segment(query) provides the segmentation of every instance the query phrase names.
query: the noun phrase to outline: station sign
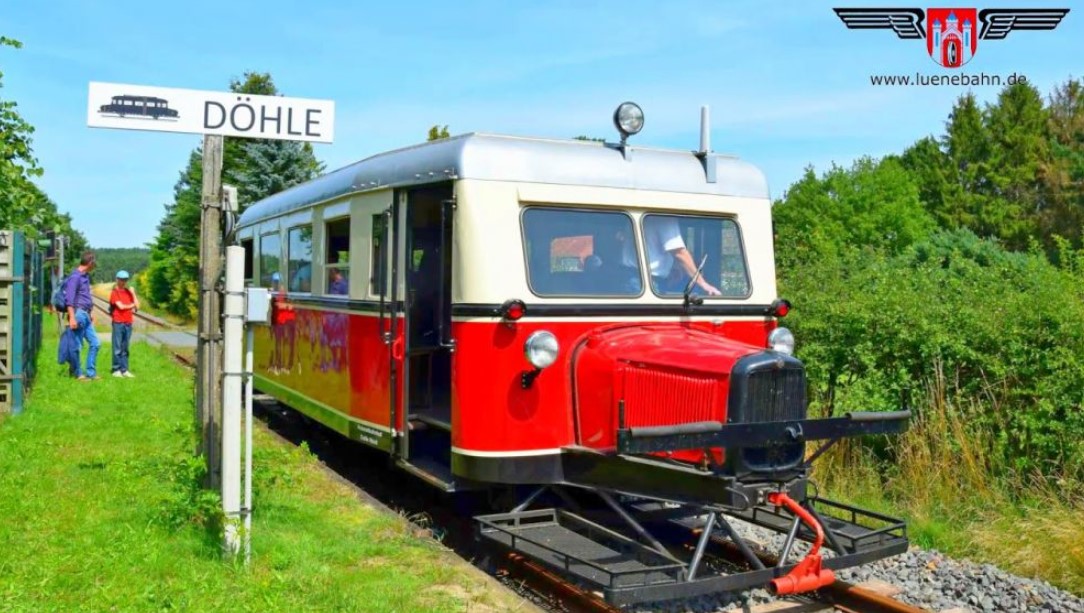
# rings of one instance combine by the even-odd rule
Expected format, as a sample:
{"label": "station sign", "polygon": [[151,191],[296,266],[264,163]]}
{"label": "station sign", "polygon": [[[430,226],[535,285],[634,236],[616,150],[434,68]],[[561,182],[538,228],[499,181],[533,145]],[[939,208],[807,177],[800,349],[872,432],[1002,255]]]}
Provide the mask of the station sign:
{"label": "station sign", "polygon": [[89,82],[87,121],[88,127],[175,132],[330,143],[334,140],[335,101],[237,93],[98,82]]}

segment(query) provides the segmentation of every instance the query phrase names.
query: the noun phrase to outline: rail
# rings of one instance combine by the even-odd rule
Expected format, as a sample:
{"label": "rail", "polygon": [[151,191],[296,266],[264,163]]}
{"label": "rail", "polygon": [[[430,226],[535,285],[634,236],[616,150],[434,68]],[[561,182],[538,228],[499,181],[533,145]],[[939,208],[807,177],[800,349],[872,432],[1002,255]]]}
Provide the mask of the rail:
{"label": "rail", "polygon": [[[166,329],[171,332],[183,333],[196,338],[195,334],[165,320],[155,316],[136,311],[134,317],[153,326]],[[143,330],[142,333],[154,339],[156,343],[166,348],[172,358],[186,367],[195,368],[196,363],[193,357],[172,350],[169,343],[152,332]],[[96,295],[92,295],[94,308],[108,317],[108,301]]]}

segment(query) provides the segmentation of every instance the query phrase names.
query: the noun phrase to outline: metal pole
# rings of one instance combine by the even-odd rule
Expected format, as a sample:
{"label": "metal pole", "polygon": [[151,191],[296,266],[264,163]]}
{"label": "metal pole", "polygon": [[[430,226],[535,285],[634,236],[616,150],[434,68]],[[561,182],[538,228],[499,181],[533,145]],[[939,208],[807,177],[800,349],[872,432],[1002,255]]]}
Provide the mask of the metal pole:
{"label": "metal pole", "polygon": [[703,528],[703,531],[696,546],[693,557],[690,563],[688,577],[687,581],[694,581],[704,553],[714,527],[717,515],[716,511],[710,511]]}
{"label": "metal pole", "polygon": [[778,562],[777,567],[781,568],[785,565],[787,557],[789,557],[794,541],[800,527],[800,518],[795,516],[785,541],[783,549]]}
{"label": "metal pole", "polygon": [[252,382],[254,370],[253,348],[254,344],[254,330],[251,324],[247,326],[247,341],[245,351],[245,446],[244,501],[243,513],[244,521],[244,542],[245,562],[248,563],[250,559],[252,503],[253,413],[253,386]]}
{"label": "metal pole", "polygon": [[222,502],[225,519],[225,549],[228,555],[236,555],[241,549],[239,530],[241,522],[241,455],[242,433],[241,422],[243,387],[242,355],[244,308],[244,248],[237,246],[226,247],[226,281],[224,329],[224,364],[222,390],[222,412],[221,427],[222,437],[221,480]]}
{"label": "metal pole", "polygon": [[59,241],[59,259],[58,263],[59,269],[59,279],[63,280],[64,276],[65,258],[65,246],[66,238],[63,234],[57,237]]}
{"label": "metal pole", "polygon": [[700,153],[706,154],[710,152],[710,120],[709,107],[702,105],[701,112],[700,139]]}
{"label": "metal pole", "polygon": [[608,492],[602,491],[596,492],[602,499],[609,506],[645,540],[657,551],[667,558],[673,559],[673,557],[666,548],[640,525]]}
{"label": "metal pole", "polygon": [[200,241],[200,283],[196,397],[196,415],[201,434],[199,452],[205,456],[207,463],[206,487],[218,490],[221,481],[219,440],[221,423],[219,401],[221,397],[219,377],[221,370],[219,299],[215,286],[221,274],[222,265],[221,236],[221,184],[223,136],[205,134],[202,153],[202,187]]}
{"label": "metal pole", "polygon": [[[63,235],[58,235],[57,239],[59,243],[58,275],[54,291],[64,280],[65,252],[65,242],[66,237]],[[58,319],[58,334],[62,334],[65,323],[64,318],[62,313],[57,313]]]}

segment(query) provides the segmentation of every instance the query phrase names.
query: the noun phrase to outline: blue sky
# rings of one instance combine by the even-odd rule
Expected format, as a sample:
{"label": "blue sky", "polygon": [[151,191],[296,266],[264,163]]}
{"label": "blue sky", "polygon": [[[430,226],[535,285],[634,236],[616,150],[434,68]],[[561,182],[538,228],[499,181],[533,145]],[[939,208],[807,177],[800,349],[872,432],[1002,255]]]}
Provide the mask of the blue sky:
{"label": "blue sky", "polygon": [[[695,150],[701,104],[712,107],[712,149],[744,157],[764,169],[776,198],[812,163],[818,170],[862,156],[897,152],[924,135],[941,133],[951,102],[968,88],[957,86],[913,87],[871,86],[869,74],[1023,74],[1044,93],[1067,78],[1084,76],[1084,8],[1076,8],[1051,32],[1015,31],[1002,41],[980,40],[975,59],[960,71],[934,65],[920,40],[900,40],[889,30],[847,30],[830,7],[908,5],[865,0],[831,2],[641,1],[452,2],[190,1],[117,9],[96,1],[6,2],[0,13],[0,34],[23,41],[23,50],[0,49],[4,99],[16,100],[25,118],[37,127],[33,145],[46,174],[39,182],[96,247],[140,246],[152,239],[181,169],[200,136],[86,128],[87,83],[92,80],[211,90],[226,90],[230,78],[249,70],[270,72],[284,95],[336,100],[336,143],[314,145],[329,171],[380,151],[420,142],[433,123],[448,124],[452,133],[478,131],[556,137],[584,134],[613,138],[612,109],[622,100],[635,100],[646,110],[645,130],[633,142]],[[977,8],[1072,6],[1064,0],[1016,1],[984,3]],[[980,100],[992,100],[998,87],[973,87]]]}

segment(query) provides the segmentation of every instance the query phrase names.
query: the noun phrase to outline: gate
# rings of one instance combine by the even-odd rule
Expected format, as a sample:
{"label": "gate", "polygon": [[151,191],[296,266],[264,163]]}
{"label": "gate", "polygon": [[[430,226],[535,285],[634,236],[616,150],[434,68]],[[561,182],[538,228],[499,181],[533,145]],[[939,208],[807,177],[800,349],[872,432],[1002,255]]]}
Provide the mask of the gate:
{"label": "gate", "polygon": [[26,395],[35,375],[37,355],[41,345],[43,298],[43,254],[20,232],[0,231],[0,413],[18,414],[22,412]]}

